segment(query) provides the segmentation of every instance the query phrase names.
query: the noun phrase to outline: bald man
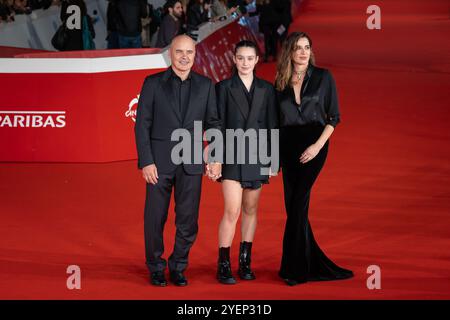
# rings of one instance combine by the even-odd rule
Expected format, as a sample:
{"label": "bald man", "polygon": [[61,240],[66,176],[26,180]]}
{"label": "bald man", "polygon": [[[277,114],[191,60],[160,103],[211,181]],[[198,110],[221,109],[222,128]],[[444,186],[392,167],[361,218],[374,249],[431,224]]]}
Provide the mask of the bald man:
{"label": "bald man", "polygon": [[[149,76],[145,80],[140,94],[135,127],[135,133],[138,156],[138,165],[146,182],[146,197],[144,213],[144,225],[146,264],[150,272],[150,282],[156,286],[167,286],[165,272],[167,265],[166,261],[162,256],[164,252],[163,232],[168,213],[171,195],[174,189],[176,234],[174,249],[168,260],[171,282],[178,286],[186,286],[187,282],[184,272],[188,264],[188,255],[196,237],[198,229],[198,214],[204,163],[194,164],[194,153],[191,153],[191,160],[176,165],[171,157],[172,149],[178,142],[171,140],[172,131],[181,128],[187,129],[191,134],[191,145],[194,146],[194,121],[201,121],[203,129],[216,128],[220,130],[221,122],[218,116],[214,85],[211,80],[191,70],[195,57],[195,43],[189,36],[181,35],[173,39],[169,51],[172,64],[166,71]],[[220,177],[221,165],[217,163],[209,166],[209,176]]]}

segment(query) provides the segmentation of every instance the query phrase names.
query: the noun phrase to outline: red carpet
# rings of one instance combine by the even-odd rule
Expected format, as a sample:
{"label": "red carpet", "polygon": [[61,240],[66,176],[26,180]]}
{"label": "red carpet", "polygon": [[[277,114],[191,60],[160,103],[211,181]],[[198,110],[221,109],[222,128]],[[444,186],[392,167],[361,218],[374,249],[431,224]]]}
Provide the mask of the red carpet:
{"label": "red carpet", "polygon": [[[313,192],[310,214],[313,230],[322,249],[337,263],[356,272],[354,279],[335,282],[316,282],[290,288],[277,278],[285,214],[283,201],[281,176],[276,178],[263,191],[254,251],[254,266],[258,279],[233,286],[218,285],[214,279],[217,249],[217,230],[223,207],[219,184],[205,180],[201,204],[199,236],[192,250],[188,273],[190,285],[184,288],[156,288],[149,285],[144,260],[143,227],[144,184],[134,161],[103,164],[0,164],[0,299],[450,299],[450,201],[449,130],[450,116],[448,105],[450,80],[449,1],[378,1],[382,15],[382,30],[369,30],[365,27],[366,9],[372,3],[368,1],[318,1],[308,0],[290,30],[305,30],[311,35],[318,65],[331,69],[337,81],[341,104],[342,122],[333,136],[328,160]],[[71,264],[80,265],[82,274],[82,289],[70,291],[66,287],[66,267]],[[371,264],[381,267],[381,290],[370,290],[366,287],[367,269]],[[173,205],[166,229],[166,253],[173,247],[174,222]],[[260,75],[273,80],[274,64],[260,66]],[[233,263],[236,268],[238,235],[233,250]]]}

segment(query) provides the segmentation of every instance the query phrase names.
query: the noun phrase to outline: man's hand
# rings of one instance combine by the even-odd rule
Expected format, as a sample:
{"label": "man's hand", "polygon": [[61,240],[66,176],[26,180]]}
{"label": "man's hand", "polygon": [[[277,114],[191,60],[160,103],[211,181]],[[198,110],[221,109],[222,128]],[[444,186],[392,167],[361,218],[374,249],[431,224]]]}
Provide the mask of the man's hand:
{"label": "man's hand", "polygon": [[155,164],[152,164],[145,166],[142,170],[143,177],[146,181],[148,183],[150,183],[154,185],[158,182],[158,176],[157,169]]}
{"label": "man's hand", "polygon": [[272,172],[272,168],[270,166],[269,171],[269,177],[274,177],[278,175],[278,172]]}
{"label": "man's hand", "polygon": [[221,177],[222,164],[220,163],[209,163],[211,164],[207,164],[207,176],[214,181]]}

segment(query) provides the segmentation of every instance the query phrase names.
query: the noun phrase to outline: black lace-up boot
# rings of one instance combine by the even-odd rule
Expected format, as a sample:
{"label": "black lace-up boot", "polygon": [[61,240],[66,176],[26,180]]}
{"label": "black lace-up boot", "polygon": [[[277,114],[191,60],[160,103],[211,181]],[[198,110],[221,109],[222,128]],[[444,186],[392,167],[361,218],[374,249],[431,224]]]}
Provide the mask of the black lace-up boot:
{"label": "black lace-up boot", "polygon": [[230,247],[220,247],[219,250],[218,268],[217,271],[217,278],[220,283],[227,284],[235,284],[236,282],[235,278],[233,277],[231,269],[230,256]]}
{"label": "black lace-up boot", "polygon": [[253,280],[256,278],[255,275],[251,269],[250,264],[251,266],[251,254],[252,242],[247,242],[245,241],[240,243],[239,264],[238,274],[241,279],[246,280]]}

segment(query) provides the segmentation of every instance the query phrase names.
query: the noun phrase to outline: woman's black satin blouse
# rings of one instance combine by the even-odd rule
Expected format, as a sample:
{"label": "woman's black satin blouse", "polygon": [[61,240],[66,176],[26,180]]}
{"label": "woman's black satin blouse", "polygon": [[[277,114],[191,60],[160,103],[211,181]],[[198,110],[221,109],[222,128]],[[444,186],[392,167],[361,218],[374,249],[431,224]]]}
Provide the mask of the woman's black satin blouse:
{"label": "woman's black satin blouse", "polygon": [[280,128],[284,127],[310,125],[319,125],[324,126],[328,124],[334,127],[340,122],[340,116],[338,102],[337,92],[334,79],[332,75],[328,70],[310,65],[307,70],[301,89],[301,101],[300,105],[296,103],[294,91],[292,87],[288,86],[282,91],[277,91],[280,116]]}

